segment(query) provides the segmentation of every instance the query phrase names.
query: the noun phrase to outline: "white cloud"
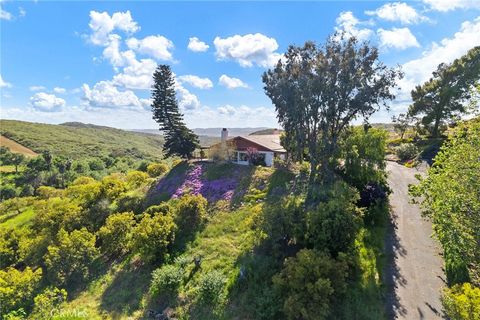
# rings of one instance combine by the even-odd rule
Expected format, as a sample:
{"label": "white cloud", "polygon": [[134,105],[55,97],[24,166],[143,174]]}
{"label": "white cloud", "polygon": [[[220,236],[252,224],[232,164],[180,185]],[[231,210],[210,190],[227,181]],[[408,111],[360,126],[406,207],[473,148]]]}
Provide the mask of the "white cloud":
{"label": "white cloud", "polygon": [[112,34],[108,36],[108,43],[103,51],[103,54],[104,58],[108,59],[114,68],[122,66],[125,64],[125,56],[126,52],[121,52],[120,49],[121,41],[121,37],[116,34]]}
{"label": "white cloud", "polygon": [[88,84],[83,84],[82,88],[84,93],[84,99],[87,107],[98,108],[123,108],[140,109],[146,107],[148,103],[147,99],[139,99],[134,92],[129,90],[121,91],[110,81],[100,81],[90,88]]}
{"label": "white cloud", "polygon": [[213,84],[211,80],[207,78],[202,78],[195,75],[184,75],[177,77],[178,81],[185,83],[187,83],[197,88],[204,89],[209,89],[213,87]]}
{"label": "white cloud", "polygon": [[54,94],[48,94],[43,92],[39,92],[34,94],[30,99],[31,105],[37,110],[47,112],[52,112],[57,111],[64,107],[66,103],[64,99],[56,97]]}
{"label": "white cloud", "polygon": [[248,34],[243,36],[237,35],[226,38],[215,37],[214,42],[216,50],[216,57],[220,60],[233,60],[239,63],[243,67],[252,67],[253,65],[257,65],[261,67],[272,67],[281,58],[281,54],[275,52],[279,47],[277,42],[274,38],[270,38],[260,33]]}
{"label": "white cloud", "polygon": [[53,90],[54,92],[60,94],[64,94],[66,91],[66,89],[61,87],[55,87]]}
{"label": "white cloud", "polygon": [[19,17],[24,17],[26,16],[26,12],[24,8],[23,7],[19,7]]}
{"label": "white cloud", "polygon": [[189,111],[194,110],[199,108],[201,104],[197,96],[193,94],[190,92],[180,84],[177,82],[176,88],[176,92],[179,106],[180,109],[184,111]]}
{"label": "white cloud", "polygon": [[190,39],[189,37],[188,49],[194,52],[204,52],[208,50],[209,46],[204,42],[199,40],[199,38],[195,37],[191,37]]}
{"label": "white cloud", "polygon": [[155,58],[161,60],[170,61],[174,60],[171,51],[174,47],[173,42],[163,36],[159,35],[152,35],[140,40],[135,38],[131,38],[126,41],[127,46],[135,51]]}
{"label": "white cloud", "polygon": [[128,66],[124,68],[121,73],[114,75],[113,80],[114,84],[122,86],[129,89],[138,89],[149,90],[153,84],[153,80],[152,76],[157,66],[157,64],[154,60],[150,59],[142,59],[138,62],[133,55],[128,61]]}
{"label": "white cloud", "polygon": [[31,91],[37,91],[46,90],[46,87],[42,86],[37,86],[33,85],[35,86],[30,86],[29,89]]}
{"label": "white cloud", "polygon": [[241,79],[230,77],[224,74],[220,76],[219,81],[220,84],[228,88],[228,89],[241,88],[248,88],[248,85],[241,80]]}
{"label": "white cloud", "polygon": [[0,88],[9,88],[13,86],[8,82],[4,81],[1,75],[0,76]]}
{"label": "white cloud", "polygon": [[446,12],[451,10],[460,9],[480,9],[480,1],[476,0],[423,0],[423,2],[430,6],[430,8],[437,11]]}
{"label": "white cloud", "polygon": [[0,19],[3,20],[11,20],[13,19],[13,15],[9,12],[5,10],[0,6]]}
{"label": "white cloud", "polygon": [[133,33],[139,30],[140,28],[134,20],[132,19],[130,11],[122,12],[116,12],[111,16],[106,12],[102,12],[90,11],[90,21],[89,26],[93,32],[90,36],[90,41],[96,45],[107,46],[110,40],[109,35],[116,29],[129,33]]}
{"label": "white cloud", "polygon": [[408,28],[392,28],[391,30],[379,29],[377,30],[380,41],[380,45],[383,47],[390,48],[405,49],[411,47],[420,47],[420,45],[415,37]]}
{"label": "white cloud", "polygon": [[337,17],[336,22],[337,26],[335,28],[336,31],[344,32],[347,37],[355,36],[359,41],[364,41],[368,39],[373,33],[371,29],[365,28],[359,28],[359,26],[366,23],[360,21],[355,17],[351,11],[346,11],[340,13],[339,17]]}
{"label": "white cloud", "polygon": [[228,104],[215,109],[207,106],[202,106],[201,108],[185,114],[185,119],[188,125],[193,128],[204,127],[274,127],[278,127],[278,123],[276,120],[275,112],[273,107],[252,107],[244,105],[237,106],[229,105]]}
{"label": "white cloud", "polygon": [[385,4],[374,11],[366,11],[365,13],[368,15],[376,16],[381,19],[389,21],[398,21],[404,24],[411,24],[430,20],[426,17],[421,15],[412,7],[405,3],[398,2],[394,3],[389,3]]}

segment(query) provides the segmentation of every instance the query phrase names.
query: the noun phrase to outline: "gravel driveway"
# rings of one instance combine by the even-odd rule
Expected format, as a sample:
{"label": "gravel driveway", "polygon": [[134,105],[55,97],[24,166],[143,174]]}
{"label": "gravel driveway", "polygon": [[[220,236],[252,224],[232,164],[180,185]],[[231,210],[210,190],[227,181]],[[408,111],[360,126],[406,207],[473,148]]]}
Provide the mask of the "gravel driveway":
{"label": "gravel driveway", "polygon": [[421,217],[418,205],[409,204],[408,185],[418,183],[414,175],[420,171],[407,168],[394,162],[387,162],[387,169],[389,173],[388,182],[393,192],[390,196],[391,214],[390,232],[386,242],[386,246],[389,262],[385,273],[387,286],[389,290],[387,301],[387,313],[390,319],[442,319],[443,317],[440,299],[441,288],[445,285],[445,278],[443,268],[443,260],[440,254],[441,250],[437,241],[431,237],[432,227],[430,222]]}

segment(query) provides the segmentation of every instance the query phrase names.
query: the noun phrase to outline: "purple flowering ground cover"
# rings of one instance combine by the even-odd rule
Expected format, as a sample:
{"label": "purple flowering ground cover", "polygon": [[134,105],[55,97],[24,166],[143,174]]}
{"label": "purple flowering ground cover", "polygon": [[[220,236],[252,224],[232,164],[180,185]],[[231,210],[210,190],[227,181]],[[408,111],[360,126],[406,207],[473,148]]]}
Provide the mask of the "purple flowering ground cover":
{"label": "purple flowering ground cover", "polygon": [[189,166],[189,167],[184,175],[167,176],[160,180],[156,187],[156,191],[160,193],[166,193],[172,198],[177,198],[186,194],[201,195],[211,203],[221,200],[231,200],[239,183],[242,170],[237,166],[231,167],[229,173],[213,179],[208,179],[208,170],[216,170],[215,164],[197,163]]}

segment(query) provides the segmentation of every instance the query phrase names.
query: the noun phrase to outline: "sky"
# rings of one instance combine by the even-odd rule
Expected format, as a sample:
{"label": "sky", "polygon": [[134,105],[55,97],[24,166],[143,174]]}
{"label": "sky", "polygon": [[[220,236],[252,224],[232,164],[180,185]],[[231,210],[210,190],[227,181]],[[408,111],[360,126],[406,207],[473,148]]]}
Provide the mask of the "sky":
{"label": "sky", "polygon": [[389,102],[390,111],[382,110],[372,116],[370,122],[389,122],[392,116],[405,111],[410,103],[410,90],[428,79],[439,63],[452,61],[466,53],[470,48],[480,45],[480,0],[425,0],[400,2],[374,1],[249,2],[219,2],[93,1],[0,1],[0,118],[50,123],[77,121],[128,129],[152,129],[158,127],[152,119],[150,108],[151,75],[158,64],[170,64],[176,78],[176,95],[187,125],[192,128],[219,127],[278,127],[274,107],[264,92],[260,75],[277,62],[289,45],[300,45],[309,40],[322,44],[334,31],[343,31],[379,48],[381,61],[389,66],[402,68],[404,75],[394,101]]}

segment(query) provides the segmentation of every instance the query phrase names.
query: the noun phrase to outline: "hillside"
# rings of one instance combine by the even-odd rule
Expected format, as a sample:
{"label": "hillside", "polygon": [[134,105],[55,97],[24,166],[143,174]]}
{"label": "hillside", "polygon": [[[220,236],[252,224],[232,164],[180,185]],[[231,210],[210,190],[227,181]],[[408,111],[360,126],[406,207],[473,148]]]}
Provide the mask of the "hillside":
{"label": "hillside", "polygon": [[38,153],[49,150],[52,154],[68,157],[74,159],[79,159],[87,157],[112,155],[117,156],[124,156],[132,158],[156,160],[162,158],[162,150],[163,138],[157,135],[142,133],[138,133],[107,127],[91,125],[87,125],[79,123],[67,123],[60,125],[43,124],[12,120],[0,120],[0,134]]}
{"label": "hillside", "polygon": [[30,149],[10,139],[0,135],[0,146],[3,146],[8,148],[11,152],[15,153],[19,153],[24,155],[28,157],[33,157],[37,155],[37,153]]}
{"label": "hillside", "polygon": [[248,135],[269,135],[280,134],[284,131],[274,128],[268,128],[270,129],[265,129],[253,132]]}

